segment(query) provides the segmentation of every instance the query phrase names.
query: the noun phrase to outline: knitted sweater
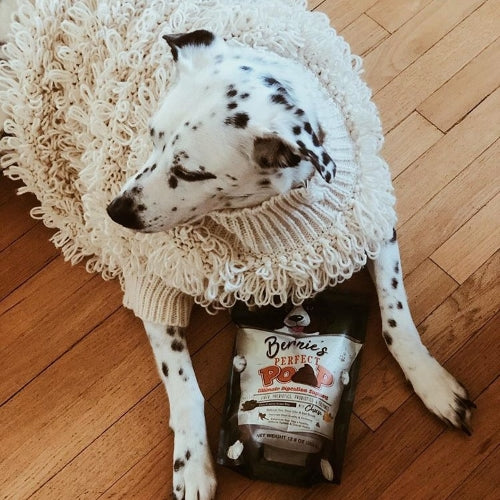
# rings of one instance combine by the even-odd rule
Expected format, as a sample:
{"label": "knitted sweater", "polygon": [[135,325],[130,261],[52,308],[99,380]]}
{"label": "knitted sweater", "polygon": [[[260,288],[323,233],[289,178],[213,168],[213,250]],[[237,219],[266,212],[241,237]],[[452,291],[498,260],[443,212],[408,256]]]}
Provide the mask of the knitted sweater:
{"label": "knitted sweater", "polygon": [[[301,0],[195,0],[119,1],[69,0],[32,2],[23,0],[5,52],[9,62],[0,68],[0,100],[9,117],[5,129],[13,136],[1,139],[0,150],[8,151],[0,161],[8,176],[24,181],[20,193],[33,192],[41,203],[31,214],[57,231],[51,240],[73,264],[87,258],[87,270],[101,272],[104,278],[119,277],[124,291],[124,304],[144,320],[185,327],[194,301],[211,311],[232,305],[239,299],[251,305],[298,303],[326,287],[346,279],[379,253],[381,242],[390,236],[395,223],[394,200],[388,167],[378,154],[382,143],[381,125],[368,88],[360,79],[361,59],[351,55],[348,44],[331,29],[325,15],[308,12]],[[206,28],[241,43],[289,57],[308,68],[325,101],[322,123],[326,133],[326,148],[337,164],[336,179],[329,185],[315,175],[307,186],[276,196],[257,207],[210,213],[197,223],[179,226],[163,234],[135,234],[114,224],[104,213],[107,205],[123,184],[145,161],[151,149],[146,125],[171,79],[173,61],[160,36],[165,33],[177,33]]]}

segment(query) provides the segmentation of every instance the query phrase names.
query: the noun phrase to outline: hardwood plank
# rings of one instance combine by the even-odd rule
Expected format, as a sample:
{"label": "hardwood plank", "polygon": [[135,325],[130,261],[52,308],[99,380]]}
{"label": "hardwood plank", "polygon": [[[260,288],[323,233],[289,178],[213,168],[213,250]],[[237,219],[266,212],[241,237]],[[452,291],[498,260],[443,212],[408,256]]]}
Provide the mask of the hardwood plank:
{"label": "hardwood plank", "polygon": [[340,32],[340,34],[351,46],[352,53],[362,55],[377,45],[389,36],[389,33],[377,23],[364,14],[363,14]]}
{"label": "hardwood plank", "polygon": [[476,427],[473,440],[462,435],[460,439],[450,433],[444,433],[425,450],[384,492],[379,498],[385,500],[404,497],[410,490],[418,498],[432,498],[435,493],[435,484],[440,484],[440,496],[445,497],[449,495],[462,480],[463,476],[471,472],[497,445],[500,432],[497,417],[500,410],[500,379],[488,387],[476,401],[481,410],[475,415]]}
{"label": "hardwood plank", "polygon": [[447,498],[447,500],[465,500],[475,498],[485,500],[497,500],[500,487],[500,478],[497,471],[497,467],[500,460],[500,446],[497,447],[470,475],[465,478],[461,485],[454,490]]}
{"label": "hardwood plank", "polygon": [[0,253],[0,258],[2,262],[0,269],[0,300],[4,299],[5,297],[39,271],[52,260],[59,255],[59,251],[48,241],[53,233],[40,222],[38,222],[29,230]]}
{"label": "hardwood plank", "polygon": [[409,20],[429,4],[433,0],[400,0],[395,2],[392,0],[378,0],[377,3],[368,9],[367,14],[388,31],[392,33]]}
{"label": "hardwood plank", "polygon": [[159,385],[141,401],[110,427],[81,453],[46,483],[30,498],[34,499],[63,498],[96,499],[103,493],[120,477],[126,473],[158,444],[173,433],[168,427],[169,415],[167,400],[163,386]]}
{"label": "hardwood plank", "polygon": [[61,355],[119,308],[122,300],[122,294],[118,283],[105,282],[98,276],[87,273],[82,265],[71,268],[60,255],[35,276],[0,303],[0,322],[5,325],[9,325],[9,334],[0,336],[0,356],[10,362],[0,365],[0,402],[4,401],[35,377]]}
{"label": "hardwood plank", "polygon": [[[499,12],[497,0],[488,0],[408,67],[397,76],[375,95],[375,100],[381,112],[385,132],[390,130],[407,116],[430,95],[447,81],[464,66],[497,38],[499,26]],[[377,74],[377,67],[373,65],[373,74]],[[369,74],[367,80],[371,84]]]}
{"label": "hardwood plank", "polygon": [[121,309],[54,363],[14,398],[0,408],[0,421],[3,431],[0,437],[0,468],[2,472],[0,479],[0,490],[12,492],[18,498],[30,495],[101,434],[159,382],[152,362],[150,348],[138,322],[128,311]]}
{"label": "hardwood plank", "polygon": [[413,319],[417,326],[454,291],[458,288],[458,284],[452,279],[441,269],[429,259],[426,259],[411,273],[405,278],[405,286],[409,300],[409,304]]}
{"label": "hardwood plank", "polygon": [[498,55],[500,51],[500,39],[497,39],[475,58],[473,59],[447,82],[426,99],[417,109],[422,114],[430,121],[443,131],[449,130],[454,124],[458,122],[482,100],[497,88],[500,83],[500,66],[498,62]]}
{"label": "hardwood plank", "polygon": [[376,0],[356,0],[356,2],[352,2],[351,0],[326,0],[315,10],[327,14],[331,21],[331,25],[339,32],[354,21],[370,7],[375,4]]}
{"label": "hardwood plank", "polygon": [[[471,336],[494,316],[498,310],[500,252],[486,263],[432,313],[419,327],[423,342],[435,358],[442,363],[447,360],[467,343]],[[387,355],[374,369],[360,379],[358,387],[358,396],[354,406],[356,414],[374,431],[378,428],[412,395],[412,390],[406,383],[399,367],[390,355]],[[468,380],[464,378],[462,382],[473,392]]]}
{"label": "hardwood plank", "polygon": [[[335,494],[341,499],[358,500],[362,498],[376,498],[443,432],[459,442],[466,440],[471,447],[476,446],[477,440],[475,432],[470,439],[458,431],[448,430],[437,418],[431,415],[414,393],[406,403],[398,407],[376,432],[368,434],[354,446],[348,447],[342,484],[335,488]],[[467,384],[470,395],[474,400],[497,378],[498,373],[496,360],[499,354],[499,346],[495,345],[494,349],[488,349],[497,324],[491,323],[479,332],[477,337],[481,336],[481,341],[471,342],[444,365],[452,371],[457,367],[461,367],[460,378]],[[304,498],[317,500],[330,497],[332,486],[322,485],[311,492]],[[479,345],[483,346],[481,351],[485,365],[478,371],[477,358],[471,356]],[[436,487],[440,487],[441,482],[430,482]],[[363,395],[358,387],[358,398]],[[473,417],[473,427],[476,422],[476,416]],[[403,374],[398,374],[401,380]],[[481,411],[482,404],[477,411]]]}
{"label": "hardwood plank", "polygon": [[500,118],[497,112],[500,106],[500,89],[491,95],[424,154],[395,179],[394,185],[398,198],[397,208],[398,212],[399,224],[402,225],[462,171],[498,138],[500,127]]}
{"label": "hardwood plank", "polygon": [[20,183],[11,181],[4,176],[0,174],[0,219],[2,222],[2,230],[0,233],[0,252],[19,238],[35,226],[39,222],[28,215],[31,208],[38,204],[34,195],[30,195],[16,196],[15,191],[20,185]]}
{"label": "hardwood plank", "polygon": [[315,10],[320,4],[324,2],[324,0],[309,0],[307,3],[309,11],[310,10]]}
{"label": "hardwood plank", "polygon": [[489,200],[494,196],[498,190],[496,180],[498,176],[497,159],[500,152],[500,140],[494,144],[454,179],[402,226],[398,239],[402,256],[403,268],[410,272],[429,256],[449,238]]}
{"label": "hardwood plank", "polygon": [[[126,499],[133,498],[148,499],[169,498],[172,491],[172,461],[174,441],[171,434],[161,441],[147,454],[105,491],[101,498],[106,499]],[[220,415],[207,405],[206,412],[207,425],[211,450],[215,450]],[[229,484],[229,480],[221,483],[217,498],[232,498],[230,497],[220,497],[220,493],[224,490],[224,485]],[[236,483],[241,484],[244,480],[234,474],[236,478]],[[223,469],[217,465],[217,472],[222,473]],[[223,479],[229,479],[226,475]]]}
{"label": "hardwood plank", "polygon": [[440,131],[418,113],[414,112],[386,135],[382,152],[382,155],[390,166],[391,174],[392,178],[395,178],[437,142],[444,135]]}
{"label": "hardwood plank", "polygon": [[423,54],[444,36],[482,4],[485,0],[434,0],[420,11],[396,32],[367,55],[364,61],[367,82],[375,93],[386,85],[395,77]]}
{"label": "hardwood plank", "polygon": [[431,259],[435,262],[457,281],[462,283],[500,248],[500,227],[496,222],[500,213],[500,195],[497,194],[442,245],[431,255]]}

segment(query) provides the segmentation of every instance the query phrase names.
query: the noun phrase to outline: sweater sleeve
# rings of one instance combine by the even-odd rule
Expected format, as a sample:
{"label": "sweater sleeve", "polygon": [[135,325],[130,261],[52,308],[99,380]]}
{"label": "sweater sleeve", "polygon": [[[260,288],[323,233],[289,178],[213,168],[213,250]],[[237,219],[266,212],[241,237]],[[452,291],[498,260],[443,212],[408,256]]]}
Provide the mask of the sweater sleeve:
{"label": "sweater sleeve", "polygon": [[143,320],[166,325],[184,327],[188,326],[192,307],[194,302],[190,296],[176,289],[166,286],[162,279],[156,276],[149,275],[141,277],[124,274],[122,281],[124,292],[123,305],[134,312],[136,316]]}

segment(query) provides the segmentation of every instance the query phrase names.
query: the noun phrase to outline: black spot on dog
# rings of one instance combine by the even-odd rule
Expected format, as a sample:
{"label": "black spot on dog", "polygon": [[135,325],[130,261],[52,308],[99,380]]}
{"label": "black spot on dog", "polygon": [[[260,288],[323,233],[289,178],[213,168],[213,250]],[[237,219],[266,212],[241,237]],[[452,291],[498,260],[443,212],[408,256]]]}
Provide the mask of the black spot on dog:
{"label": "black spot on dog", "polygon": [[172,173],[180,179],[189,182],[193,182],[206,180],[211,179],[216,179],[217,177],[213,174],[209,172],[205,171],[191,171],[186,169],[181,165],[177,165],[172,168]]}
{"label": "black spot on dog", "polygon": [[200,46],[209,46],[213,41],[215,37],[212,33],[206,30],[197,30],[189,33],[178,35],[164,35],[163,39],[167,42],[171,49],[174,61],[178,61],[178,50],[187,45]]}
{"label": "black spot on dog", "polygon": [[166,148],[166,147],[165,143],[162,148],[162,152],[164,152]]}
{"label": "black spot on dog", "polygon": [[155,132],[154,128],[150,128],[150,135],[152,138],[155,134]]}
{"label": "black spot on dog", "polygon": [[302,152],[306,152],[307,150],[306,146],[305,146],[304,142],[299,140],[298,142],[297,140],[297,145],[298,145],[301,151]]}
{"label": "black spot on dog", "polygon": [[237,95],[237,90],[233,88],[233,89],[228,90],[226,93],[227,97],[233,97]]}
{"label": "black spot on dog", "polygon": [[391,309],[395,308],[394,307],[394,305],[393,304],[389,304],[388,308]]}
{"label": "black spot on dog", "polygon": [[247,99],[250,95],[249,93],[244,93],[240,95],[240,98],[243,99]]}
{"label": "black spot on dog", "polygon": [[392,278],[391,284],[393,289],[396,289],[398,286],[398,280],[396,278]]}
{"label": "black spot on dog", "polygon": [[392,338],[387,331],[383,331],[383,337],[387,345],[390,346],[392,343]]}
{"label": "black spot on dog", "polygon": [[186,127],[190,125],[190,123],[191,122],[187,121],[184,123],[184,127],[185,125]]}
{"label": "black spot on dog", "polygon": [[399,309],[403,309],[403,306],[401,302],[399,300],[397,303],[397,308]]}
{"label": "black spot on dog", "polygon": [[325,166],[329,164],[332,160],[330,156],[324,150],[322,154],[322,159],[323,163]]}
{"label": "black spot on dog", "polygon": [[223,191],[223,189],[224,188],[220,187],[215,188],[218,190],[216,191]]}
{"label": "black spot on dog", "polygon": [[175,145],[175,144],[179,138],[179,134],[176,134],[176,135],[172,141],[172,146]]}
{"label": "black spot on dog", "polygon": [[190,450],[187,450],[185,456],[187,462],[190,459],[191,455]]}
{"label": "black spot on dog", "polygon": [[172,212],[174,212],[178,210],[178,208],[177,207],[173,207],[172,210]]}
{"label": "black spot on dog", "polygon": [[176,331],[174,327],[170,326],[168,327],[167,328],[167,334],[171,336],[174,336],[176,333]]}
{"label": "black spot on dog", "polygon": [[303,109],[299,108],[295,111],[295,115],[300,116],[304,115],[304,113],[305,113]]}
{"label": "black spot on dog", "polygon": [[312,135],[312,139],[313,143],[314,146],[318,147],[320,146],[320,142],[316,134],[313,131]]}
{"label": "black spot on dog", "polygon": [[235,102],[230,102],[227,106],[228,109],[232,109],[236,108],[238,104]]}
{"label": "black spot on dog", "polygon": [[193,125],[192,128],[192,130],[197,130],[198,128],[198,126],[197,125]]}
{"label": "black spot on dog", "polygon": [[236,113],[236,114],[232,116],[227,118],[224,122],[226,125],[232,125],[236,128],[246,128],[247,125],[249,120],[249,115],[245,113]]}
{"label": "black spot on dog", "polygon": [[169,377],[168,376],[169,371],[167,366],[165,362],[162,362],[161,369],[162,367],[162,372],[165,377]]}
{"label": "black spot on dog", "polygon": [[390,240],[391,243],[396,241],[397,237],[397,234],[395,229],[393,229],[393,234],[391,239]]}
{"label": "black spot on dog", "polygon": [[312,134],[312,128],[310,123],[309,122],[305,122],[304,125],[304,129],[308,134]]}
{"label": "black spot on dog", "polygon": [[160,131],[159,133],[159,137],[160,139],[164,137],[164,131]]}
{"label": "black spot on dog", "polygon": [[264,84],[269,87],[273,86],[274,85],[281,85],[275,78],[268,76],[267,76],[263,78]]}
{"label": "black spot on dog", "polygon": [[173,351],[181,352],[184,348],[184,346],[183,342],[176,339],[174,339],[171,344],[171,347]]}
{"label": "black spot on dog", "polygon": [[273,94],[271,97],[271,101],[277,104],[285,105],[289,105],[289,104],[287,100],[283,95],[279,94]]}
{"label": "black spot on dog", "polygon": [[326,172],[324,175],[324,179],[325,179],[327,183],[330,183],[332,179],[332,176],[330,172]]}
{"label": "black spot on dog", "polygon": [[131,191],[134,194],[140,194],[142,192],[143,188],[138,186],[136,186],[132,188]]}
{"label": "black spot on dog", "polygon": [[170,188],[175,189],[178,185],[178,179],[173,175],[172,174],[169,178],[168,183],[170,187]]}
{"label": "black spot on dog", "polygon": [[175,491],[181,491],[182,487],[181,485],[177,485],[175,489],[177,490]]}
{"label": "black spot on dog", "polygon": [[389,319],[388,322],[389,326],[392,327],[396,327],[397,325],[396,321],[393,319]]}
{"label": "black spot on dog", "polygon": [[267,186],[271,184],[271,181],[268,179],[267,178],[260,180],[258,183],[258,185],[263,186]]}
{"label": "black spot on dog", "polygon": [[177,472],[182,468],[184,467],[185,463],[182,459],[176,459],[174,463],[174,471]]}
{"label": "black spot on dog", "polygon": [[138,180],[142,177],[143,173],[142,172],[140,173],[136,176],[136,180]]}
{"label": "black spot on dog", "polygon": [[395,264],[394,271],[395,273],[399,273],[399,262],[396,262]]}
{"label": "black spot on dog", "polygon": [[295,135],[299,135],[301,132],[301,127],[297,125],[298,126],[294,126],[292,130]]}
{"label": "black spot on dog", "polygon": [[252,71],[252,68],[248,66],[244,65],[239,67],[241,68],[240,69],[244,71]]}
{"label": "black spot on dog", "polygon": [[183,370],[181,367],[178,372],[180,374],[178,375],[183,375]]}
{"label": "black spot on dog", "polygon": [[157,168],[157,164],[155,164],[157,163],[153,164],[150,170],[153,171]]}
{"label": "black spot on dog", "polygon": [[147,207],[145,205],[141,204],[137,206],[137,210],[140,211],[145,211]]}

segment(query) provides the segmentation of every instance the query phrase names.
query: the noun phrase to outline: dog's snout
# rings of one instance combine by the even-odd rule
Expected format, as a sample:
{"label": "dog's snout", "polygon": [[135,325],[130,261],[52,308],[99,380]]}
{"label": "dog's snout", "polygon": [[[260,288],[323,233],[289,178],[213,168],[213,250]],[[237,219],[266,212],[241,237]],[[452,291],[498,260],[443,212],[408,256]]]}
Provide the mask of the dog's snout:
{"label": "dog's snout", "polygon": [[127,228],[139,230],[145,228],[140,218],[137,213],[137,208],[133,199],[125,194],[114,199],[107,207],[107,213],[113,221]]}
{"label": "dog's snout", "polygon": [[294,322],[297,323],[303,320],[305,318],[301,315],[293,315],[288,317],[289,320]]}

